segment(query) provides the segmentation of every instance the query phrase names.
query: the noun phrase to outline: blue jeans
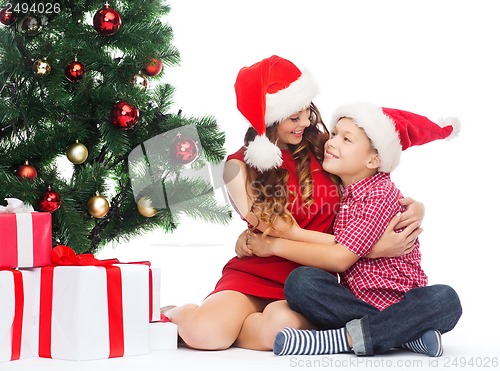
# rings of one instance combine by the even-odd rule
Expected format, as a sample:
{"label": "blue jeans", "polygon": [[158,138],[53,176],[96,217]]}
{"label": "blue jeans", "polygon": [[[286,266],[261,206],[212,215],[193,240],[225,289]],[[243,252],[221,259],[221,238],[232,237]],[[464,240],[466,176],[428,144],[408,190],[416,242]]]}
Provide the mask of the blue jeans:
{"label": "blue jeans", "polygon": [[351,337],[354,352],[358,355],[370,355],[382,353],[408,342],[420,338],[426,330],[438,330],[442,333],[452,330],[461,316],[462,310],[459,298],[454,289],[445,285],[436,285],[412,289],[406,293],[403,300],[386,308],[382,311],[371,305],[355,297],[351,291],[338,283],[337,276],[320,269],[308,267],[300,267],[291,272],[285,283],[285,296],[291,309],[303,315],[312,323],[322,329],[333,329],[345,327]]}

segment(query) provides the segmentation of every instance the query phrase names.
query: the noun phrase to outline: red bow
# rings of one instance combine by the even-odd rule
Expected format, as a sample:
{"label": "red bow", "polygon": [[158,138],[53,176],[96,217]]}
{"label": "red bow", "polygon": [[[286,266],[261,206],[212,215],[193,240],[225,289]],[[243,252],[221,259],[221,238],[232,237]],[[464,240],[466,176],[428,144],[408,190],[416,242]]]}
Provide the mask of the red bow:
{"label": "red bow", "polygon": [[67,246],[63,245],[56,245],[52,250],[52,262],[54,266],[107,266],[120,263],[118,259],[114,259],[100,260],[95,258],[93,254],[76,254],[74,250]]}

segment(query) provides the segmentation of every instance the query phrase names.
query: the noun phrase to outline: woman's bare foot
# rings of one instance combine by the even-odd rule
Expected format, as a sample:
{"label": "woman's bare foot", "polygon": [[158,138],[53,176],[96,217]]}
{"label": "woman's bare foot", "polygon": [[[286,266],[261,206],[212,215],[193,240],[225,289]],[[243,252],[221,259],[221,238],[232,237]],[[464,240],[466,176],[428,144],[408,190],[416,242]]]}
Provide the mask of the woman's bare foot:
{"label": "woman's bare foot", "polygon": [[160,313],[163,314],[167,314],[165,313],[176,307],[175,305],[168,305],[170,306],[161,307],[160,309]]}

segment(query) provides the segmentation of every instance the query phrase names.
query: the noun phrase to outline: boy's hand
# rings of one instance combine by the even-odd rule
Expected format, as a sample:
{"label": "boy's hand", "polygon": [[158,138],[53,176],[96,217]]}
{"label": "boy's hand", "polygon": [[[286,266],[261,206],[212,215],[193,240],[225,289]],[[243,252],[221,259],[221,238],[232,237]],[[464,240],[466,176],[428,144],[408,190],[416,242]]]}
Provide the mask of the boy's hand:
{"label": "boy's hand", "polygon": [[399,201],[402,206],[406,206],[406,211],[401,214],[401,218],[395,227],[395,231],[406,227],[413,223],[418,222],[418,226],[420,226],[424,218],[425,214],[425,208],[423,203],[416,201],[409,197],[406,197],[399,200]]}

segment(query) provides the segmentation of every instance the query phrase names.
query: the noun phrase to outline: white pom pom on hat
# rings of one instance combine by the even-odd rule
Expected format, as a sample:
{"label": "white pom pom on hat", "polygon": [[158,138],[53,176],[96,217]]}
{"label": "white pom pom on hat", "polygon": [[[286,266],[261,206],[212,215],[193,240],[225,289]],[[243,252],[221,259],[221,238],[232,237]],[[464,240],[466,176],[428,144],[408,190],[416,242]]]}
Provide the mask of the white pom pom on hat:
{"label": "white pom pom on hat", "polygon": [[270,142],[266,135],[266,128],[284,119],[308,106],[318,91],[318,85],[315,79],[307,70],[301,71],[290,61],[275,55],[247,67],[243,67],[239,72],[235,84],[235,89],[238,109],[256,130],[258,136],[247,147],[245,154],[245,162],[262,172],[282,165],[281,150],[274,144]]}
{"label": "white pom pom on hat", "polygon": [[259,135],[251,142],[249,144],[246,149],[244,158],[245,162],[249,164],[261,172],[274,168],[280,167],[282,163],[281,152],[280,148],[271,142],[266,135]]}
{"label": "white pom pom on hat", "polygon": [[338,107],[332,117],[332,127],[334,127],[341,118],[346,117],[351,118],[359,127],[363,128],[379,155],[381,162],[379,172],[392,172],[399,164],[402,151],[410,147],[427,143],[439,139],[450,139],[458,135],[461,128],[460,120],[455,117],[450,117],[440,120],[438,124],[421,115],[398,109],[379,107],[367,102],[356,102]]}

